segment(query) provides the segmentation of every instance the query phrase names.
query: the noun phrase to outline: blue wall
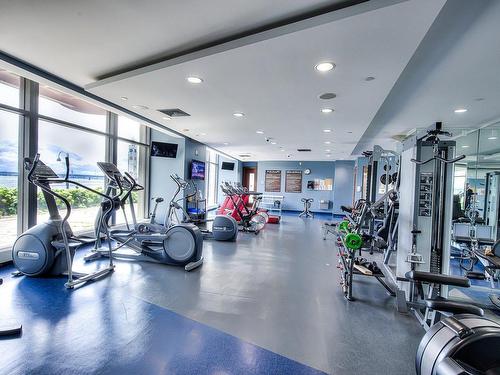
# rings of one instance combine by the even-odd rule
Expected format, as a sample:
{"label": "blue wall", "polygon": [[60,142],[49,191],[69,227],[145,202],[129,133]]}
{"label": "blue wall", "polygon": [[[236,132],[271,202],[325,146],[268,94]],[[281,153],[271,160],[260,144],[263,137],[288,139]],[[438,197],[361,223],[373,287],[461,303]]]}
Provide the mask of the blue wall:
{"label": "blue wall", "polygon": [[[284,195],[283,209],[300,211],[304,208],[300,198],[313,198],[312,210],[316,212],[327,212],[340,213],[340,205],[352,205],[354,161],[305,161],[301,162],[289,161],[267,161],[254,163],[246,162],[242,166],[257,166],[258,181],[257,184],[258,190],[265,193],[265,170],[277,169],[282,171],[281,184],[281,193],[267,193],[267,194]],[[286,170],[300,170],[304,171],[307,167],[311,170],[311,174],[307,176],[303,174],[302,189],[302,193],[285,193],[285,178]],[[307,189],[307,181],[317,179],[333,178],[333,191],[320,191]],[[329,210],[325,211],[319,209],[319,200],[328,200],[331,202]]]}
{"label": "blue wall", "polygon": [[[201,161],[206,162],[206,146],[199,142],[189,139],[185,139],[185,171],[184,178],[189,181],[190,175],[190,166],[192,159]],[[203,198],[206,198],[205,189],[205,180],[193,180],[198,189],[200,190]]]}
{"label": "blue wall", "polygon": [[334,191],[333,214],[342,214],[342,211],[340,207],[342,205],[350,206],[353,202],[354,182],[354,171],[355,161],[335,161],[335,174],[333,187]]}

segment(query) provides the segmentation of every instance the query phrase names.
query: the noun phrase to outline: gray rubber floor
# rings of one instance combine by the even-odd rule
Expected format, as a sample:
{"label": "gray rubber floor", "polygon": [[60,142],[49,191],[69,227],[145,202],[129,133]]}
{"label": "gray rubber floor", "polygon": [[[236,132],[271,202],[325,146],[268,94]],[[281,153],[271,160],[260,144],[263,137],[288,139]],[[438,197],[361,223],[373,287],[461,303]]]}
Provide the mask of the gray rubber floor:
{"label": "gray rubber floor", "polygon": [[205,241],[205,263],[200,269],[187,274],[181,269],[146,263],[117,262],[117,268],[130,268],[126,282],[134,296],[172,310],[178,313],[305,364],[331,374],[414,374],[414,353],[424,332],[413,317],[399,314],[394,309],[394,301],[375,280],[359,277],[354,286],[355,302],[347,302],[341,293],[333,239],[323,241],[321,233],[322,219],[301,219],[287,215],[280,225],[268,225],[258,236],[241,232],[237,243]]}

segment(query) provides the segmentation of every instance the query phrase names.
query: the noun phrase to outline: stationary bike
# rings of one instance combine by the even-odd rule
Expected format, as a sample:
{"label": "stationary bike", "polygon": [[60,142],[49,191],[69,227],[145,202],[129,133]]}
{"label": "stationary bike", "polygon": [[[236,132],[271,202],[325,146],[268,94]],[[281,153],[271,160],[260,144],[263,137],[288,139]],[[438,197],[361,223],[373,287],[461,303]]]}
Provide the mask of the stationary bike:
{"label": "stationary bike", "polygon": [[[186,271],[190,271],[202,265],[203,236],[199,228],[190,224],[179,224],[166,229],[162,232],[140,233],[137,229],[132,192],[136,190],[138,185],[131,175],[126,172],[124,177],[114,164],[99,161],[98,165],[107,178],[107,192],[112,191],[119,192],[115,196],[111,211],[101,210],[96,222],[96,233],[108,229],[111,239],[116,241],[120,244],[112,252],[113,258],[147,261],[178,266],[183,266]],[[123,208],[129,203],[134,223],[133,228],[109,230],[109,221],[113,212]],[[109,252],[104,252],[99,246],[99,241],[96,241],[96,246],[84,259],[88,261],[105,256],[109,256]],[[119,251],[123,246],[129,247],[134,253]]]}
{"label": "stationary bike", "polygon": [[[80,239],[74,235],[67,221],[71,213],[71,206],[68,200],[52,188],[51,184],[65,183],[77,186],[100,196],[108,204],[108,208],[104,209],[103,214],[108,215],[111,211],[112,198],[108,195],[88,187],[76,181],[69,179],[69,156],[65,157],[66,170],[65,177],[61,178],[49,167],[39,160],[41,155],[37,154],[33,160],[25,159],[25,168],[29,170],[28,180],[42,190],[49,213],[49,220],[30,228],[17,238],[12,250],[12,256],[14,264],[18,271],[17,275],[23,275],[35,277],[42,276],[52,276],[67,275],[68,279],[64,286],[73,289],[76,285],[100,278],[111,273],[115,269],[111,256],[108,266],[98,271],[86,274],[74,272],[72,268],[74,255],[78,247],[89,242]],[[66,207],[65,217],[61,218],[55,198],[61,200]],[[109,246],[104,251],[111,255],[111,246],[108,241]],[[109,231],[104,227],[104,234],[109,240]]]}
{"label": "stationary bike", "polygon": [[234,208],[228,211],[241,227],[241,231],[254,233],[256,235],[263,229],[268,219],[268,215],[262,212],[258,212],[259,203],[262,198],[260,193],[252,193],[255,197],[253,205],[250,209],[247,207],[243,198],[245,194],[251,194],[249,193],[244,193],[240,194],[236,189],[227,183],[220,185],[221,189],[226,196],[228,196]]}

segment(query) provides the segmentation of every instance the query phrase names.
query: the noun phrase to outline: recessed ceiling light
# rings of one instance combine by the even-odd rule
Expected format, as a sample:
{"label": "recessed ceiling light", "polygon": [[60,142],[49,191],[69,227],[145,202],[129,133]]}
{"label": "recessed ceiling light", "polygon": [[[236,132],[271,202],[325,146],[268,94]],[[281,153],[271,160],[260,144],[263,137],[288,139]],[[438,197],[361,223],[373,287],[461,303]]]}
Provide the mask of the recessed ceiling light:
{"label": "recessed ceiling light", "polygon": [[286,150],[282,148],[279,150],[283,152]]}
{"label": "recessed ceiling light", "polygon": [[331,129],[323,129],[323,132],[328,133],[332,132],[331,131]]}
{"label": "recessed ceiling light", "polygon": [[230,144],[227,142],[222,143],[227,146],[228,145]]}
{"label": "recessed ceiling light", "polygon": [[128,97],[123,96],[122,95],[121,100],[126,101],[128,100]]}
{"label": "recessed ceiling light", "polygon": [[495,140],[498,138],[495,136],[490,136],[492,137],[488,137],[488,140]]}
{"label": "recessed ceiling light", "polygon": [[145,110],[150,109],[146,106],[142,105],[134,105],[132,106],[134,109],[138,109]]}
{"label": "recessed ceiling light", "polygon": [[171,118],[169,117],[164,116],[164,117],[161,118],[164,120],[171,120]]}
{"label": "recessed ceiling light", "polygon": [[458,108],[460,109],[455,109],[454,112],[457,113],[463,113],[467,112],[467,109],[463,108]]}
{"label": "recessed ceiling light", "polygon": [[331,70],[335,68],[335,64],[331,62],[320,62],[322,63],[318,63],[315,67],[315,69],[321,72],[326,72]]}
{"label": "recessed ceiling light", "polygon": [[327,114],[325,113],[329,113],[333,112],[333,109],[329,108],[324,108],[320,110],[322,111],[320,112]]}
{"label": "recessed ceiling light", "polygon": [[326,154],[326,157],[331,157],[331,154]]}
{"label": "recessed ceiling light", "polygon": [[324,93],[320,95],[319,98],[323,100],[328,100],[336,98],[336,94],[334,93]]}
{"label": "recessed ceiling light", "polygon": [[257,130],[256,133],[259,134],[264,134],[264,131],[260,130]]}
{"label": "recessed ceiling light", "polygon": [[276,145],[278,143],[274,141],[271,141],[271,142],[272,145]]}
{"label": "recessed ceiling light", "polygon": [[199,84],[203,82],[203,79],[200,78],[195,76],[190,76],[186,78],[189,83],[195,84]]}
{"label": "recessed ceiling light", "polygon": [[205,136],[207,134],[203,132],[199,134],[202,136]]}
{"label": "recessed ceiling light", "polygon": [[181,130],[184,132],[188,132],[190,130],[186,128]]}
{"label": "recessed ceiling light", "polygon": [[463,145],[462,148],[468,148],[471,146],[467,145]]}
{"label": "recessed ceiling light", "polygon": [[233,112],[233,116],[238,117],[243,117],[244,115],[244,113],[238,112],[234,113]]}
{"label": "recessed ceiling light", "polygon": [[331,144],[331,141],[326,141],[323,143],[327,144]]}
{"label": "recessed ceiling light", "polygon": [[375,80],[375,77],[371,76],[369,76],[365,78],[365,81],[369,81],[367,82]]}
{"label": "recessed ceiling light", "polygon": [[328,153],[332,151],[330,149],[326,149],[326,150],[324,151]]}

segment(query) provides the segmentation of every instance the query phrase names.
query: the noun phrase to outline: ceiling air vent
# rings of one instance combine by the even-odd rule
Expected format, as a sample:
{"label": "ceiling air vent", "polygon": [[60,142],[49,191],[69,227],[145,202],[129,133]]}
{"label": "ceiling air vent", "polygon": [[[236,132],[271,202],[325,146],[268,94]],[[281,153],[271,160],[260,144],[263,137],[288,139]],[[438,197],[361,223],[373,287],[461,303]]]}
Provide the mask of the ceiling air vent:
{"label": "ceiling air vent", "polygon": [[160,112],[169,116],[170,117],[186,117],[191,115],[178,108],[173,108],[175,109],[163,109],[157,110]]}
{"label": "ceiling air vent", "polygon": [[299,152],[311,152],[311,149],[307,148],[300,148],[296,150]]}
{"label": "ceiling air vent", "polygon": [[244,158],[248,158],[252,156],[249,154],[239,154],[239,157]]}

